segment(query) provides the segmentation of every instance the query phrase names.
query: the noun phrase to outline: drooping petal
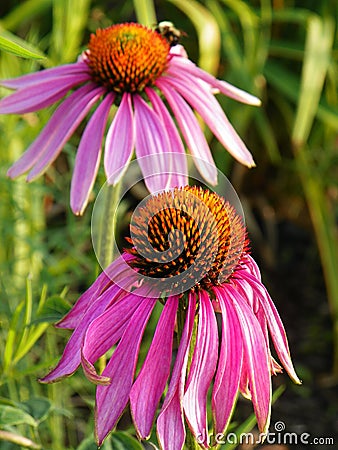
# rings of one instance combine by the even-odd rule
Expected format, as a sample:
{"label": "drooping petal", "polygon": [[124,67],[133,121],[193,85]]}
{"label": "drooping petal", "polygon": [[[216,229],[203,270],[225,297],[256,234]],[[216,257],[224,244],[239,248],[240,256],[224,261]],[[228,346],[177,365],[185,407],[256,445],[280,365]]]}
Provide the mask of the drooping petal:
{"label": "drooping petal", "polygon": [[189,106],[185,101],[171,86],[165,79],[158,79],[155,84],[162,91],[170,106],[175,116],[185,140],[192,155],[196,166],[201,174],[207,181],[213,185],[217,184],[217,170],[210,151],[208,144],[195,116]]}
{"label": "drooping petal", "polygon": [[155,192],[167,189],[170,185],[171,172],[172,168],[172,155],[163,124],[157,115],[139,95],[134,95],[133,97],[135,112],[135,130],[136,134],[135,147],[136,155],[144,177],[144,181],[150,192]]}
{"label": "drooping petal", "polygon": [[81,349],[83,338],[90,323],[105,310],[105,308],[119,296],[121,292],[119,286],[113,285],[100,296],[95,298],[83,315],[78,325],[75,329],[66,346],[59,362],[55,368],[48,374],[39,381],[46,383],[54,382],[64,377],[69,376],[77,369],[81,361]]}
{"label": "drooping petal", "polygon": [[83,82],[88,81],[89,75],[85,73],[81,74],[69,75],[56,80],[51,83],[50,80],[42,81],[38,84],[30,86],[31,87],[21,89],[10,95],[4,98],[0,102],[0,114],[22,114],[37,111],[53,104],[63,97],[71,88]]}
{"label": "drooping petal", "polygon": [[188,359],[189,349],[192,333],[196,308],[196,300],[193,294],[189,294],[189,302],[184,326],[171,378],[166,396],[160,413],[157,422],[157,432],[159,441],[162,449],[169,450],[182,450],[185,440],[186,435],[183,416],[183,402],[184,384]]}
{"label": "drooping petal", "polygon": [[110,306],[100,315],[90,323],[84,336],[81,355],[81,361],[85,374],[89,380],[95,383],[107,384],[107,377],[99,376],[96,371],[93,364],[111,348],[120,339],[129,323],[131,317],[139,306],[142,299],[142,294],[145,295],[148,293],[149,289],[145,292],[142,288],[131,293],[126,293]]}
{"label": "drooping petal", "polygon": [[204,290],[199,293],[199,319],[197,331],[196,342],[184,396],[184,410],[187,421],[195,437],[199,439],[199,443],[205,447],[208,447],[207,402],[207,395],[216,367],[218,356],[218,337],[217,324],[215,315],[210,298]]}
{"label": "drooping petal", "polygon": [[120,287],[122,289],[124,284],[130,288],[134,285],[134,281],[131,277],[126,263],[134,258],[131,255],[124,253],[110,264],[96,279],[92,285],[83,293],[72,308],[63,319],[62,319],[55,325],[60,328],[75,329],[85,312],[92,302],[108,288],[112,285],[112,274],[115,281]]}
{"label": "drooping petal", "polygon": [[218,366],[212,396],[212,406],[214,421],[214,428],[215,434],[220,433],[224,433],[229,423],[235,404],[239,387],[243,358],[243,345],[239,322],[233,307],[225,296],[218,292],[217,287],[214,290],[220,306],[222,315],[222,338]]}
{"label": "drooping petal", "polygon": [[68,118],[68,122],[72,123],[72,121],[67,114],[78,102],[91,88],[90,86],[82,86],[62,102],[56,110],[40,134],[24,153],[12,166],[6,174],[12,178],[15,178],[21,175],[27,171],[37,163],[44,153],[49,143],[62,124],[65,116]]}
{"label": "drooping petal", "polygon": [[87,205],[88,199],[94,183],[98,170],[100,161],[102,141],[110,109],[116,95],[109,92],[97,109],[93,114],[84,131],[77,151],[71,185],[70,203],[72,211],[78,215],[82,214]]}
{"label": "drooping petal", "polygon": [[172,345],[175,322],[179,299],[178,296],[171,296],[167,300],[162,312],[146,358],[139,374],[131,390],[130,399],[131,412],[138,434],[141,439],[147,439],[150,435],[155,413],[160,399],[165,387],[170,371],[170,367],[172,356]]}
{"label": "drooping petal", "polygon": [[243,273],[242,277],[247,280],[256,292],[259,301],[264,311],[264,314],[266,318],[270,334],[278,357],[288,373],[295,383],[302,384],[295,371],[292,363],[288,344],[285,330],[282,321],[274,304],[264,285],[261,283],[254,277],[248,273]]}
{"label": "drooping petal", "polygon": [[188,73],[206,82],[215,88],[216,88],[225,95],[237,101],[247,104],[255,106],[259,106],[261,102],[258,98],[224,81],[216,79],[215,77],[196,66],[193,62],[188,59],[184,58],[177,57],[173,57],[171,60],[166,73],[174,74],[183,74],[183,75]]}
{"label": "drooping petal", "polygon": [[96,395],[96,409],[95,414],[96,434],[98,445],[101,445],[108,434],[114,427],[117,421],[121,415],[128,401],[133,379],[141,341],[145,327],[157,300],[156,298],[145,298],[141,300],[139,307],[132,317],[120,341],[101,376],[110,378],[110,383],[108,386],[98,385]]}
{"label": "drooping petal", "polygon": [[170,144],[170,151],[175,153],[172,159],[173,166],[172,167],[172,174],[169,187],[173,187],[186,186],[188,183],[188,171],[186,153],[181,139],[176,126],[173,121],[164,103],[154,89],[146,88],[145,91],[149,98],[155,111],[162,120],[164,125],[164,129],[167,133]]}
{"label": "drooping petal", "polygon": [[82,88],[89,87],[90,91],[84,93],[80,96],[79,92],[81,88],[74,92],[73,95],[76,94],[76,100],[65,112],[64,116],[59,119],[53,132],[49,137],[43,152],[33,168],[29,173],[27,177],[27,181],[32,181],[42,174],[55,159],[61,151],[63,147],[83,119],[92,107],[99,99],[104,92],[104,89],[100,87],[92,89],[90,89],[91,85],[87,85]]}
{"label": "drooping petal", "polygon": [[247,374],[248,378],[251,397],[259,429],[262,433],[266,433],[268,429],[270,421],[271,405],[271,380],[268,354],[264,337],[260,326],[254,314],[246,302],[236,290],[229,284],[224,284],[220,292],[231,301],[238,318],[241,329],[244,353],[243,361],[246,365]]}
{"label": "drooping petal", "polygon": [[188,88],[195,82],[193,78],[186,75],[182,78],[171,76],[173,77],[164,77],[185,99],[201,116],[212,132],[233,157],[246,166],[251,167],[255,165],[251,154],[235,130],[230,123],[216,99],[208,89],[205,89],[203,84],[196,83],[198,87],[193,90]]}
{"label": "drooping petal", "polygon": [[125,172],[133,152],[135,141],[135,129],[131,99],[131,94],[127,93],[124,93],[119,107],[107,134],[105,146],[104,161],[104,165],[107,179],[110,184],[116,184],[121,178]]}
{"label": "drooping petal", "polygon": [[18,77],[12,79],[8,79],[0,80],[0,85],[12,89],[17,89],[26,88],[32,85],[39,84],[44,81],[49,81],[52,83],[57,80],[61,77],[73,74],[80,74],[85,73],[89,74],[89,68],[86,62],[77,62],[48,69],[28,74]]}

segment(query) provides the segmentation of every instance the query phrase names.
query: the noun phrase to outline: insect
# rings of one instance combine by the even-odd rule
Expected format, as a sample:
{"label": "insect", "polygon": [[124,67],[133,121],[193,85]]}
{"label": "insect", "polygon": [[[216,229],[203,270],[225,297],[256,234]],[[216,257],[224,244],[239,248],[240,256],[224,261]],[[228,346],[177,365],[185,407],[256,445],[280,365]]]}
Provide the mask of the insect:
{"label": "insect", "polygon": [[182,31],[176,28],[175,27],[173,23],[169,21],[160,21],[156,26],[155,31],[160,34],[167,40],[171,47],[177,45],[179,42],[180,38],[187,34]]}

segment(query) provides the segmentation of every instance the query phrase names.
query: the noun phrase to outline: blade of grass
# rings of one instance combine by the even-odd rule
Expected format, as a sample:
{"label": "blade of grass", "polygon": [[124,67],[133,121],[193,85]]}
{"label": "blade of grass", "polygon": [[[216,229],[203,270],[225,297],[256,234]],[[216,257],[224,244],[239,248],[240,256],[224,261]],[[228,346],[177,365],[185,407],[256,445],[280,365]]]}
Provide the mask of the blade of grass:
{"label": "blade of grass", "polygon": [[[53,29],[51,38],[52,46],[52,57],[55,63],[58,64],[66,62],[73,62],[80,52],[80,48],[82,41],[83,35],[88,19],[90,0],[53,0]],[[73,14],[75,10],[77,14]]]}
{"label": "blade of grass", "polygon": [[337,276],[338,270],[338,248],[334,244],[337,240],[337,229],[334,214],[327,201],[323,182],[317,170],[312,165],[312,160],[307,143],[316,114],[330,62],[332,47],[334,39],[334,23],[330,17],[322,18],[313,15],[309,20],[307,34],[299,98],[296,115],[292,132],[292,140],[295,158],[299,167],[299,171],[315,232],[326,283],[333,324],[334,359],[333,364],[333,375],[338,378],[338,280]]}
{"label": "blade of grass", "polygon": [[157,21],[155,9],[153,0],[133,0],[133,1],[135,12],[138,22],[146,26],[150,27],[154,27],[155,24],[156,26]]}
{"label": "blade of grass", "polygon": [[256,30],[258,29],[259,19],[256,14],[248,4],[241,0],[222,0],[222,2],[235,12],[241,24],[244,42],[244,60],[246,61],[248,70],[250,70],[250,67],[255,67],[255,57],[257,38],[257,34]]}
{"label": "blade of grass", "polygon": [[[269,83],[279,90],[284,96],[293,102],[297,103],[300,84],[297,77],[291,71],[284,68],[279,64],[269,61],[264,68],[264,73]],[[326,103],[324,99],[320,99],[316,113],[316,117],[328,126],[338,130],[338,116],[337,111]]]}
{"label": "blade of grass", "polygon": [[8,52],[20,57],[31,59],[44,59],[45,57],[42,52],[37,49],[32,50],[33,46],[29,45],[26,41],[22,40],[8,32],[0,31],[0,50]]}
{"label": "blade of grass", "polygon": [[308,29],[305,50],[299,98],[297,108],[296,116],[292,133],[292,139],[295,146],[301,146],[306,142],[315,117],[324,83],[330,62],[331,53],[334,37],[334,24],[331,18],[322,19],[314,15],[308,20]]}
{"label": "blade of grass", "polygon": [[210,12],[209,10],[199,3],[194,0],[187,1],[185,0],[169,0],[169,2],[173,4],[189,17],[195,28],[198,36],[199,46],[199,66],[205,70],[213,74],[216,74],[219,66],[220,54],[220,31],[214,16]]}

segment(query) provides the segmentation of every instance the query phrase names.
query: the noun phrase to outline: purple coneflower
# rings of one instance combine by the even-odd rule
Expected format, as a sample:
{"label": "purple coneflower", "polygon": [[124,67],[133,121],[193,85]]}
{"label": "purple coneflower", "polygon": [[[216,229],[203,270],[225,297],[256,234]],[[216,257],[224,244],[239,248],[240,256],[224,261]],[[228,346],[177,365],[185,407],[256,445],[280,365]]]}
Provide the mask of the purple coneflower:
{"label": "purple coneflower", "polygon": [[[139,438],[146,439],[150,436],[157,409],[161,405],[157,420],[157,434],[162,450],[182,450],[186,436],[185,422],[203,448],[208,447],[207,392],[212,385],[212,406],[214,434],[225,432],[230,420],[238,392],[251,399],[259,428],[263,434],[269,428],[271,401],[271,375],[283,370],[270,353],[269,335],[282,365],[295,382],[299,381],[292,364],[284,328],[275,306],[261,280],[259,269],[247,250],[248,244],[245,227],[241,218],[230,204],[216,194],[198,187],[183,187],[153,196],[137,210],[135,220],[131,227],[133,247],[127,250],[107,268],[84,294],[58,326],[74,330],[59,363],[42,381],[51,382],[70,375],[81,365],[88,379],[98,384],[96,399],[96,436],[99,445],[114,427],[129,401],[134,424]],[[163,307],[149,350],[140,370],[135,374],[142,337],[155,305]],[[97,373],[93,363],[115,345],[115,350],[101,375]],[[178,347],[172,371],[173,338],[178,330]],[[220,338],[216,318],[217,314],[221,320]],[[168,381],[168,388],[164,400],[160,402]],[[191,349],[193,334],[195,338]]]}
{"label": "purple coneflower", "polygon": [[[254,165],[252,156],[229,122],[213,94],[218,91],[236,100],[253,105],[260,105],[258,99],[203,71],[188,59],[181,45],[171,47],[165,38],[155,31],[136,23],[125,23],[98,30],[90,38],[88,48],[76,63],[69,64],[8,80],[2,80],[1,85],[18,91],[0,101],[0,114],[20,114],[36,111],[62,101],[41,133],[22,156],[8,171],[8,175],[14,178],[28,171],[27,181],[32,181],[44,172],[55,159],[83,119],[95,108],[84,130],[77,152],[71,188],[71,208],[75,214],[82,214],[85,208],[98,171],[101,154],[101,146],[107,123],[110,123],[105,141],[104,168],[109,183],[114,184],[121,178],[132,156],[134,148],[150,192],[187,184],[187,167],[184,148],[178,128],[193,157],[197,157],[195,163],[204,178],[211,184],[216,184],[217,173],[209,147],[193,111],[197,111],[217,138],[237,160],[249,167]],[[141,157],[160,153],[159,168],[149,167],[143,162]],[[177,169],[178,176],[169,176],[167,169]],[[117,106],[114,118],[109,117],[113,105]],[[160,175],[156,177],[148,177],[156,170]],[[171,116],[172,112],[175,117],[178,129]],[[175,152],[175,157],[170,156],[169,152]],[[204,165],[202,160],[206,160],[210,164]]]}

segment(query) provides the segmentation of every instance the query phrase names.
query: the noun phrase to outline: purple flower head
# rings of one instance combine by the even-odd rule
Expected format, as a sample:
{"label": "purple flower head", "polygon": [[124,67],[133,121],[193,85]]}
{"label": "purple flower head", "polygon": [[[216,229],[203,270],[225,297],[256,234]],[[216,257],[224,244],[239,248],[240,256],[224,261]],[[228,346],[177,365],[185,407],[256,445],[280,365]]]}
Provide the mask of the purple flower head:
{"label": "purple flower head", "polygon": [[[239,391],[252,402],[259,429],[263,434],[269,427],[271,403],[271,375],[282,371],[282,365],[296,383],[300,382],[293,368],[283,325],[276,309],[262,281],[258,267],[248,252],[248,240],[242,218],[230,204],[218,195],[202,188],[188,186],[170,190],[151,197],[138,209],[131,227],[130,247],[103,272],[57,326],[74,330],[58,364],[42,381],[51,382],[70,375],[81,365],[87,378],[97,384],[96,403],[96,437],[99,445],[115,426],[128,402],[138,436],[146,440],[150,435],[155,418],[159,443],[163,450],[182,450],[186,435],[185,422],[202,448],[208,448],[207,393],[212,388],[213,436],[224,432],[228,426]],[[144,331],[155,307],[162,309],[150,347],[140,370],[136,373],[139,351]],[[117,345],[102,374],[97,374],[94,363],[114,345]],[[176,330],[179,335],[176,357],[173,358],[174,336]],[[279,358],[281,365],[271,356],[270,339]],[[218,330],[217,315],[221,324]],[[190,347],[194,338],[193,353]],[[166,395],[162,397],[168,383]]]}
{"label": "purple flower head", "polygon": [[[77,152],[71,186],[70,203],[74,214],[82,214],[85,208],[99,168],[103,136],[108,125],[104,153],[104,168],[109,183],[114,184],[121,178],[135,150],[136,158],[152,155],[161,155],[160,176],[148,180],[147,187],[152,192],[176,186],[186,186],[188,172],[183,140],[195,159],[195,163],[205,180],[213,185],[217,183],[217,173],[209,147],[193,111],[197,111],[217,138],[238,161],[249,167],[254,166],[252,156],[229,122],[213,94],[217,91],[246,104],[259,105],[258,99],[203,71],[187,58],[183,47],[179,45],[172,47],[160,33],[135,23],[125,23],[98,30],[90,38],[88,48],[77,62],[7,80],[2,80],[0,85],[17,91],[0,101],[0,114],[20,114],[36,111],[61,101],[44,129],[21,157],[7,172],[12,179],[28,171],[27,181],[32,181],[46,171],[59,154],[81,122],[93,111],[83,133]],[[167,167],[178,168],[182,174],[170,178],[165,174]],[[140,163],[145,179],[149,174],[149,168]]]}

